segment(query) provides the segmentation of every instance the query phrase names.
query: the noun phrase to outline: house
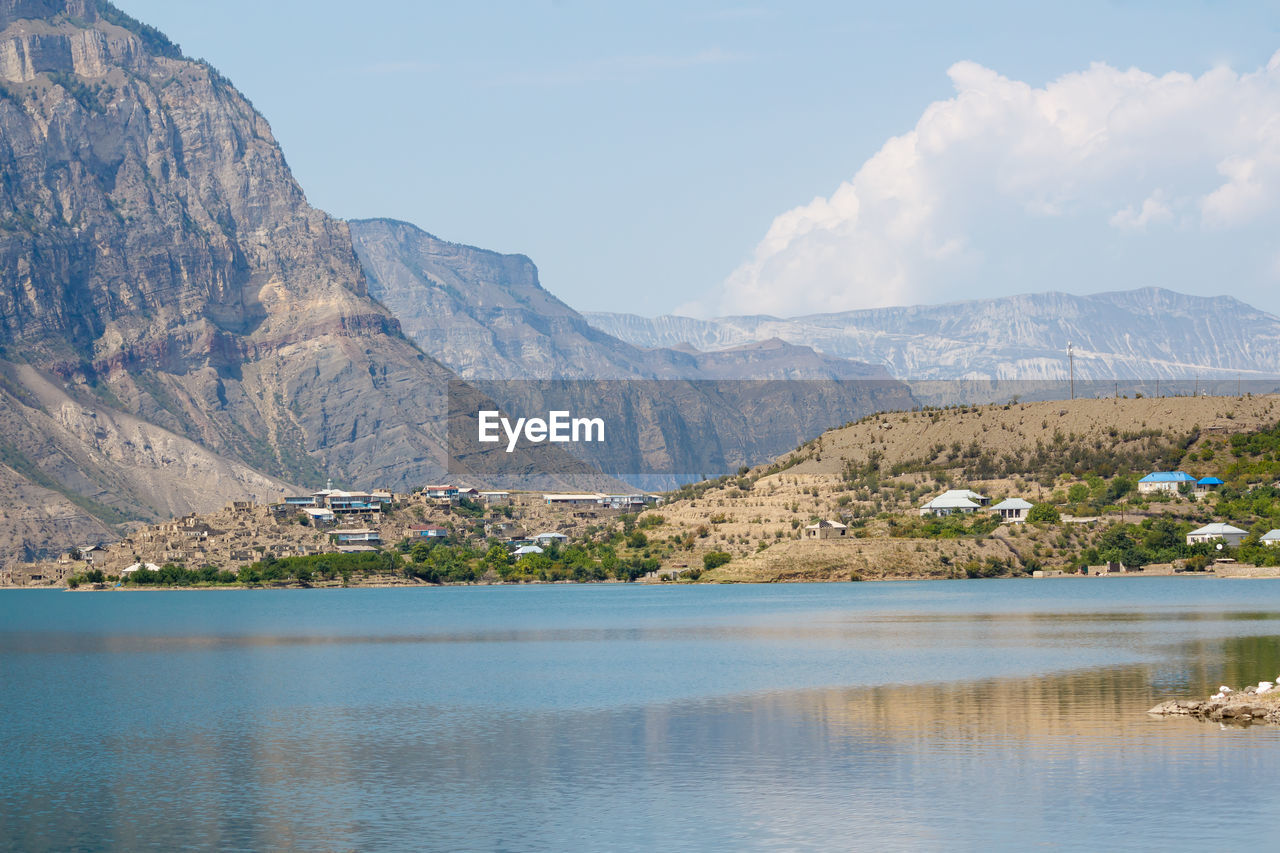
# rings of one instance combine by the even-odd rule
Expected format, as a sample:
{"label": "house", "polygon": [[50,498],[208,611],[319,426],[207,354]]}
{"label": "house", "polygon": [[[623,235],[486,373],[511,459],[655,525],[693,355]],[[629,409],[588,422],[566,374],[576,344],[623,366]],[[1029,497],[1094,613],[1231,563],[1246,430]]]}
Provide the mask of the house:
{"label": "house", "polygon": [[442,500],[448,500],[452,501],[458,497],[458,491],[457,487],[446,484],[441,484],[437,485],[429,485],[424,487],[423,491],[427,498]]}
{"label": "house", "polygon": [[543,549],[536,545],[523,545],[515,549],[513,553],[517,558],[520,558],[532,554],[539,554],[543,553]]}
{"label": "house", "polygon": [[554,544],[563,545],[569,541],[569,537],[563,534],[556,532],[545,532],[532,537],[534,542],[544,546]]}
{"label": "house", "polygon": [[927,503],[920,508],[920,516],[944,516],[963,513],[971,513],[990,503],[989,498],[967,489],[947,491]]}
{"label": "house", "polygon": [[1273,547],[1280,543],[1280,529],[1274,529],[1260,537],[1260,543],[1266,546]]}
{"label": "house", "polygon": [[1173,471],[1169,472],[1154,472],[1143,477],[1138,484],[1138,490],[1140,494],[1150,494],[1158,492],[1177,494],[1183,486],[1194,487],[1197,481],[1190,475],[1181,471]]}
{"label": "house", "polygon": [[509,521],[490,521],[485,523],[485,536],[509,540],[526,539],[526,532],[519,524]]}
{"label": "house", "polygon": [[1033,504],[1021,498],[1009,498],[995,505],[992,510],[1000,514],[1002,521],[1013,523],[1020,523],[1025,522]]}
{"label": "house", "polygon": [[336,515],[346,515],[380,513],[383,505],[379,502],[374,502],[371,494],[366,492],[332,491],[325,497],[324,504]]}
{"label": "house", "polygon": [[599,505],[601,500],[604,496],[598,493],[590,494],[544,494],[544,499],[547,506],[594,506]]}
{"label": "house", "polygon": [[448,531],[443,527],[437,525],[426,524],[422,525],[411,525],[409,528],[409,536],[416,538],[442,538],[447,537]]}
{"label": "house", "polygon": [[1187,534],[1186,541],[1188,545],[1192,544],[1212,542],[1220,540],[1232,547],[1238,547],[1248,533],[1237,527],[1223,523],[1213,523],[1204,526]]}
{"label": "house", "polygon": [[1197,496],[1201,496],[1217,489],[1224,485],[1224,481],[1216,477],[1204,477],[1197,481],[1195,485],[1194,490]]}
{"label": "house", "polygon": [[604,495],[599,497],[599,503],[604,507],[609,509],[636,512],[644,509],[646,505],[645,494],[633,494],[631,495]]}
{"label": "house", "polygon": [[319,507],[303,507],[302,511],[313,524],[318,523],[325,524],[335,522],[335,515],[333,511],[327,508]]}
{"label": "house", "polygon": [[348,528],[331,531],[330,535],[338,545],[349,544],[362,544],[373,545],[382,543],[379,531],[367,528]]}
{"label": "house", "polygon": [[300,495],[298,496],[286,496],[284,499],[284,504],[296,507],[315,506],[316,502],[316,495]]}
{"label": "house", "polygon": [[842,538],[847,536],[848,532],[847,526],[841,523],[829,520],[821,520],[813,524],[807,525],[804,529],[804,538],[821,540]]}
{"label": "house", "polygon": [[505,505],[511,503],[511,497],[510,492],[504,491],[483,491],[478,493],[480,498],[486,505]]}

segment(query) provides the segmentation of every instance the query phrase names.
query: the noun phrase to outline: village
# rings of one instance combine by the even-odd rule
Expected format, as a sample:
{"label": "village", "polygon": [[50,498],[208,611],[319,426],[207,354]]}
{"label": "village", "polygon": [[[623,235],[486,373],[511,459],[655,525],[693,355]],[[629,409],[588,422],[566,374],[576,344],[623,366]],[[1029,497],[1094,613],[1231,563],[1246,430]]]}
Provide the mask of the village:
{"label": "village", "polygon": [[[1220,576],[1270,576],[1280,562],[1280,430],[1272,421],[1275,399],[1178,403],[1205,409],[1207,426],[1153,428],[1148,401],[1079,401],[1070,411],[1056,404],[1023,404],[875,415],[820,437],[771,464],[683,487],[665,495],[496,491],[446,484],[427,485],[405,494],[327,488],[284,496],[268,505],[236,501],[216,512],[138,527],[115,542],[70,543],[58,560],[6,568],[0,584],[105,588],[117,585],[448,583],[602,580],[710,582],[932,578],[1129,576],[1212,572]],[[1066,435],[1046,415],[1065,419],[1070,412],[1089,414],[1088,428]],[[970,443],[931,441],[930,432],[958,435],[969,430]],[[1117,409],[1135,409],[1133,429],[1114,425]],[[1188,463],[1170,468],[1138,469],[1145,459]],[[985,441],[1002,441],[1011,448],[999,459]],[[1019,430],[1024,450],[1017,451],[1008,434]]]}
{"label": "village", "polygon": [[0,572],[0,585],[17,586],[61,585],[86,574],[119,584],[169,565],[238,573],[243,566],[263,561],[332,554],[376,553],[396,545],[450,543],[485,548],[496,541],[517,560],[583,536],[586,529],[660,503],[660,496],[644,494],[540,493],[480,490],[446,484],[428,485],[406,495],[384,490],[358,491],[335,489],[331,483],[315,493],[289,495],[267,506],[238,500],[211,514],[196,514],[141,528],[115,542],[80,543],[70,547],[55,561],[19,565]]}

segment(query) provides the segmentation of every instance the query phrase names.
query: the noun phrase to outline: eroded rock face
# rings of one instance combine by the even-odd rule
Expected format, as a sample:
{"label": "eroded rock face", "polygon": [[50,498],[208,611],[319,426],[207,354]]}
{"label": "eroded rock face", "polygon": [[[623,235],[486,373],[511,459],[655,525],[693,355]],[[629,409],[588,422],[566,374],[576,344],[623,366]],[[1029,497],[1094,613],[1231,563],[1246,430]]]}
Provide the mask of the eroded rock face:
{"label": "eroded rock face", "polygon": [[[32,366],[80,403],[147,421],[232,463],[292,483],[317,483],[329,476],[354,486],[406,487],[441,476],[444,384],[452,374],[405,340],[395,319],[370,297],[345,224],[308,205],[263,117],[213,67],[186,58],[163,35],[96,0],[0,0],[0,360]],[[27,440],[7,446],[71,489],[79,475],[59,470]],[[171,494],[161,504],[194,509],[198,494],[218,494],[224,484],[216,473],[189,481],[190,502]],[[36,421],[22,388],[0,388],[0,401],[12,418]]]}
{"label": "eroded rock face", "polygon": [[[709,354],[690,349],[642,349],[592,328],[582,316],[542,287],[535,264],[524,255],[507,255],[441,240],[408,223],[380,219],[351,222],[352,236],[369,282],[369,292],[389,308],[420,347],[466,379],[474,381],[512,412],[535,412],[549,409],[536,388],[512,379],[665,380],[661,385],[644,383],[565,385],[555,397],[557,404],[606,416],[628,437],[616,445],[626,453],[592,459],[610,472],[700,472],[756,464],[780,455],[832,426],[874,411],[910,408],[915,404],[907,388],[875,366],[824,355],[808,347],[773,340]],[[789,380],[785,382],[746,384],[739,380]],[[717,467],[702,460],[722,459]]]}

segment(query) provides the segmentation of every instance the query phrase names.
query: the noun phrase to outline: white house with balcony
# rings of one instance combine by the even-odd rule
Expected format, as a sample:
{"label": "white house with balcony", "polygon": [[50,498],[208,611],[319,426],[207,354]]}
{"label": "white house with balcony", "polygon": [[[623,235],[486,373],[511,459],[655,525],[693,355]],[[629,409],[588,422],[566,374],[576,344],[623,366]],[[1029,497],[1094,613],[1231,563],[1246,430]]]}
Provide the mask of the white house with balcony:
{"label": "white house with balcony", "polygon": [[1033,504],[1021,498],[1009,498],[992,507],[992,511],[999,513],[1002,521],[1009,523],[1022,523],[1026,521]]}
{"label": "white house with balcony", "polygon": [[1247,535],[1246,531],[1232,525],[1224,523],[1213,523],[1204,526],[1187,534],[1186,541],[1187,545],[1220,541],[1232,547],[1238,547]]}

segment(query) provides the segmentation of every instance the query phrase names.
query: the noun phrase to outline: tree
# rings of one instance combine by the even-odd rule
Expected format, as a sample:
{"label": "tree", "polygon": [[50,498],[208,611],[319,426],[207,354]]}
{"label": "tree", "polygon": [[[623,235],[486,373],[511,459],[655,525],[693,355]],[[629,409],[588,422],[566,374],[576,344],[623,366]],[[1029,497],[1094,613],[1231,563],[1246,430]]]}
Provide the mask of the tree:
{"label": "tree", "polygon": [[489,548],[485,556],[485,563],[497,569],[503,568],[511,565],[512,558],[508,550],[502,545],[498,543],[494,543]]}
{"label": "tree", "polygon": [[409,550],[409,554],[413,562],[418,563],[424,563],[428,560],[433,543],[426,541],[418,541],[411,546]]}
{"label": "tree", "polygon": [[1142,537],[1144,547],[1151,551],[1160,551],[1165,549],[1174,548],[1184,543],[1185,537],[1182,531],[1182,526],[1177,522],[1167,518],[1158,518],[1151,520]]}
{"label": "tree", "polygon": [[1125,567],[1130,569],[1141,568],[1146,562],[1145,557],[1124,525],[1114,525],[1104,532],[1100,538],[1097,546],[1100,557],[1105,561],[1122,563]]}
{"label": "tree", "polygon": [[1061,519],[1059,511],[1052,504],[1046,503],[1040,503],[1033,506],[1028,515],[1027,520],[1030,522],[1037,522],[1053,524],[1060,523]]}
{"label": "tree", "polygon": [[703,559],[703,566],[705,570],[711,570],[717,568],[730,562],[732,558],[729,553],[717,551],[705,553]]}

